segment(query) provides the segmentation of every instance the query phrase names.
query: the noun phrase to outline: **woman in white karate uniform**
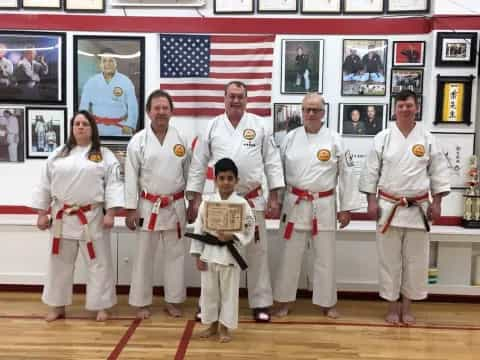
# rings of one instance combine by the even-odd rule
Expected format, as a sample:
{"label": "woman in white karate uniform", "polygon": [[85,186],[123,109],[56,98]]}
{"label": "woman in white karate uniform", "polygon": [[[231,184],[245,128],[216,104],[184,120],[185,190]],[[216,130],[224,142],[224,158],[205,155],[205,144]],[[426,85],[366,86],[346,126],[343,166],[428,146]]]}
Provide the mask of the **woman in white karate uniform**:
{"label": "woman in white karate uniform", "polygon": [[[56,149],[49,157],[42,171],[39,185],[34,191],[32,207],[38,210],[37,227],[42,230],[50,228],[53,222],[49,264],[42,297],[42,301],[50,306],[46,320],[51,321],[65,317],[65,306],[72,304],[72,290],[74,267],[79,249],[84,259],[88,272],[86,299],[86,309],[97,312],[96,321],[104,321],[108,319],[107,309],[116,304],[115,282],[110,244],[110,230],[114,223],[115,209],[124,206],[124,191],[119,172],[119,163],[111,151],[101,146],[97,127],[94,118],[85,110],[74,115],[70,122],[70,134],[66,144]],[[48,214],[51,208],[51,221]]]}

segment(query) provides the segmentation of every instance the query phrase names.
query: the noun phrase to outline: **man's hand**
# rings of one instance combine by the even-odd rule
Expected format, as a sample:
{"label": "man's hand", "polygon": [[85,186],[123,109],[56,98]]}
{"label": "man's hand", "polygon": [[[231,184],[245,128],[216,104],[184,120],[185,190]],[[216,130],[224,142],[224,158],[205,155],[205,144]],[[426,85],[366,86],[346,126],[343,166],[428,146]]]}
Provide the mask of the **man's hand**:
{"label": "man's hand", "polygon": [[429,206],[427,210],[427,218],[435,223],[436,222],[440,219],[441,215],[441,203],[442,197],[438,195],[434,195],[433,197],[433,201]]}
{"label": "man's hand", "polygon": [[350,211],[340,211],[337,216],[340,226],[341,229],[344,228],[350,223],[351,219],[351,215]]}
{"label": "man's hand", "polygon": [[267,205],[265,213],[266,217],[270,218],[277,219],[280,217],[281,206],[278,200],[278,191],[275,189],[271,190],[270,190],[267,202]]}
{"label": "man's hand", "polygon": [[376,194],[369,194],[367,195],[368,207],[368,215],[371,220],[378,220],[380,216],[380,213],[376,196]]}
{"label": "man's hand", "polygon": [[48,229],[51,225],[50,223],[50,219],[47,213],[46,212],[42,213],[44,212],[40,213],[39,213],[37,217],[37,226],[40,230],[44,230]]}
{"label": "man's hand", "polygon": [[200,259],[198,256],[196,259],[196,265],[198,270],[201,271],[207,271],[208,269],[208,264]]}
{"label": "man's hand", "polygon": [[127,215],[125,219],[125,223],[127,227],[131,230],[135,230],[139,223],[139,218],[138,213],[136,209],[127,209]]}
{"label": "man's hand", "polygon": [[201,201],[202,197],[200,193],[194,193],[194,197],[193,200],[190,200],[188,205],[187,212],[187,219],[188,223],[193,223],[197,217],[198,213],[198,211]]}
{"label": "man's hand", "polygon": [[108,209],[105,214],[103,220],[103,227],[107,229],[111,229],[112,228],[114,224],[115,210],[113,209]]}

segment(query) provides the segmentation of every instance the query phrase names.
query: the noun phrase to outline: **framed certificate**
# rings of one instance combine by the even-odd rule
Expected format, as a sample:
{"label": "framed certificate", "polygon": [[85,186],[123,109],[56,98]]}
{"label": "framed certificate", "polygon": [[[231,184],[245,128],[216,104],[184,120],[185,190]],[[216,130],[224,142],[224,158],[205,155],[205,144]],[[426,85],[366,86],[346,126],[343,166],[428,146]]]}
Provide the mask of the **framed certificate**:
{"label": "framed certificate", "polygon": [[384,12],[384,4],[383,0],[344,0],[343,12],[346,14],[376,14]]}
{"label": "framed certificate", "polygon": [[20,5],[20,0],[4,0],[0,2],[0,9],[19,9]]}
{"label": "framed certificate", "polygon": [[409,13],[413,12],[418,13],[424,13],[429,12],[430,0],[387,0],[387,13]]}
{"label": "framed certificate", "polygon": [[254,0],[214,0],[214,14],[246,14],[254,12]]}
{"label": "framed certificate", "polygon": [[341,12],[341,0],[302,0],[301,13],[312,14],[335,14]]}
{"label": "framed certificate", "polygon": [[440,32],[437,33],[435,65],[439,67],[474,67],[476,63],[477,49],[477,32]]}
{"label": "framed certificate", "polygon": [[243,231],[245,219],[245,211],[244,204],[240,203],[234,203],[215,201],[207,201],[205,205],[205,226],[207,231],[221,231],[236,232]]}
{"label": "framed certificate", "polygon": [[298,12],[298,0],[257,0],[257,11],[260,13],[274,13],[278,12],[285,13],[294,13]]}
{"label": "framed certificate", "polygon": [[436,115],[434,124],[459,124],[461,123],[469,125],[471,124],[471,97],[473,76],[461,77],[444,77],[437,74],[437,92]]}
{"label": "framed certificate", "polygon": [[65,11],[72,12],[105,12],[105,0],[65,0]]}
{"label": "framed certificate", "polygon": [[23,0],[23,8],[26,9],[40,9],[45,10],[50,9],[54,10],[55,9],[61,9],[61,0]]}

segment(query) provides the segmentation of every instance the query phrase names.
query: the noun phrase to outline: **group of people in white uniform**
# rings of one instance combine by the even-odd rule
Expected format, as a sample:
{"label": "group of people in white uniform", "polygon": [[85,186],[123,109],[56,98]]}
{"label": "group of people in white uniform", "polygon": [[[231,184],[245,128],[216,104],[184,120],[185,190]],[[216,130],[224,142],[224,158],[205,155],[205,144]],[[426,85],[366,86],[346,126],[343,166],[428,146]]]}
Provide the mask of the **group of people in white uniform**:
{"label": "group of people in white uniform", "polygon": [[[390,302],[385,320],[395,324],[416,322],[409,303],[426,298],[429,224],[440,216],[441,199],[450,192],[446,160],[434,138],[415,121],[418,105],[415,93],[404,91],[398,95],[395,104],[396,123],[376,135],[359,183],[354,182],[352,157],[339,135],[324,125],[325,101],[318,93],[307,93],[302,102],[303,125],[289,132],[281,144],[276,145],[263,119],[247,111],[247,86],[235,80],[225,86],[225,113],[212,119],[193,147],[182,133],[169,124],[174,108],[172,98],[164,90],[156,90],[150,94],[145,107],[151,124],[133,136],[128,145],[125,166],[125,182],[121,182],[119,162],[109,150],[101,146],[94,118],[84,110],[72,117],[68,142],[54,151],[45,164],[39,185],[35,191],[32,207],[38,210],[38,228],[52,231],[50,261],[42,299],[50,307],[45,320],[51,321],[65,316],[65,306],[71,304],[74,262],[79,248],[88,268],[86,308],[97,312],[97,320],[107,320],[108,311],[116,302],[114,273],[111,259],[109,233],[117,209],[126,208],[126,226],[137,233],[136,252],[133,265],[129,304],[135,307],[139,318],[146,319],[151,315],[155,254],[159,242],[163,248],[165,310],[173,317],[183,316],[181,305],[186,299],[184,276],[185,249],[183,241],[187,222],[194,223],[194,233],[214,235],[215,244],[192,240],[190,251],[201,274],[201,293],[198,316],[208,326],[201,336],[219,335],[220,341],[230,341],[230,331],[238,326],[238,294],[240,265],[227,246],[233,244],[246,259],[248,296],[249,305],[257,322],[269,322],[272,316],[287,316],[296,296],[303,255],[307,247],[313,251],[313,301],[327,317],[338,318],[335,270],[335,231],[350,224],[350,211],[359,207],[356,188],[368,195],[368,212],[377,222],[380,296]],[[236,233],[206,231],[204,200],[222,201],[244,204],[244,230]],[[276,241],[282,251],[276,274],[269,274],[266,217],[280,217],[280,227]],[[202,195],[209,164],[215,164],[216,193],[206,199]],[[265,178],[268,194],[262,193],[262,182]]]}

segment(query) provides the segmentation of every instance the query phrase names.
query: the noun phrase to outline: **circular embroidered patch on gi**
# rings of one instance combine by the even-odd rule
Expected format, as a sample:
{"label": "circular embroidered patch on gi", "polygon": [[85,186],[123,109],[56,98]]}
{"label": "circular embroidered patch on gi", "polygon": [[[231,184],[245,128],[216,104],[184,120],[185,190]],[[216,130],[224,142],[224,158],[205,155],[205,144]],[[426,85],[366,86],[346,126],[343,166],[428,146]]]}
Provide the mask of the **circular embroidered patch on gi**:
{"label": "circular embroidered patch on gi", "polygon": [[185,154],[185,148],[184,146],[180,144],[176,144],[175,146],[174,144],[173,150],[174,154],[178,157],[183,157]]}
{"label": "circular embroidered patch on gi", "polygon": [[256,132],[252,129],[245,129],[243,133],[243,137],[247,140],[253,140],[256,136]]}
{"label": "circular embroidered patch on gi", "polygon": [[330,151],[327,149],[320,149],[317,153],[317,158],[321,161],[328,161],[330,159],[331,155]]}
{"label": "circular embroidered patch on gi", "polygon": [[101,162],[102,160],[102,155],[98,153],[92,153],[94,154],[90,154],[88,158],[90,161],[97,162]]}
{"label": "circular embroidered patch on gi", "polygon": [[118,97],[122,96],[123,94],[123,89],[120,87],[115,87],[113,90],[113,94]]}
{"label": "circular embroidered patch on gi", "polygon": [[425,147],[421,144],[417,144],[412,147],[412,152],[415,156],[420,157],[424,156],[425,152]]}

